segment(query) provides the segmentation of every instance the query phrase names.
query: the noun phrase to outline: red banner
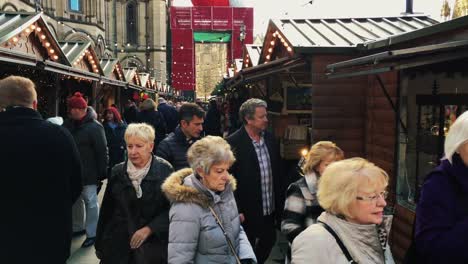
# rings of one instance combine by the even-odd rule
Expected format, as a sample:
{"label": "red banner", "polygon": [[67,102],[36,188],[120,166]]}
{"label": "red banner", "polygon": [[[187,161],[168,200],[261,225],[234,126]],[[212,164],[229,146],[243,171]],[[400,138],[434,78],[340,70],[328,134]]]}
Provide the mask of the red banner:
{"label": "red banner", "polygon": [[229,0],[192,0],[192,4],[195,6],[229,6]]}
{"label": "red banner", "polygon": [[[194,47],[193,32],[200,31],[208,32],[213,31],[222,31],[232,33],[231,41],[228,45],[227,64],[230,65],[234,58],[242,58],[242,44],[249,44],[253,43],[253,8],[238,8],[218,6],[205,6],[203,4],[193,7],[171,7],[170,13],[171,19],[172,47],[172,86],[178,90],[194,90],[195,84],[194,74],[196,65],[194,65]],[[239,39],[242,26],[245,28],[245,38],[243,42]]]}

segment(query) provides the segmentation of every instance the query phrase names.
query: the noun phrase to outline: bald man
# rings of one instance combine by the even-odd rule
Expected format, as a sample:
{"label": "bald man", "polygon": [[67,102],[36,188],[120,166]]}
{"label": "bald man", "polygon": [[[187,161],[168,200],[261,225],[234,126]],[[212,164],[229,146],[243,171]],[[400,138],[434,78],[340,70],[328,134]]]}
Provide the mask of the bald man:
{"label": "bald man", "polygon": [[69,256],[71,239],[71,213],[72,205],[81,193],[81,167],[78,151],[71,135],[66,129],[43,120],[37,110],[37,96],[34,83],[29,79],[17,76],[11,76],[0,80],[0,180],[2,188],[0,195],[0,206],[2,213],[0,224],[2,228],[1,236],[4,243],[0,250],[0,259],[6,263],[51,263],[64,264]]}

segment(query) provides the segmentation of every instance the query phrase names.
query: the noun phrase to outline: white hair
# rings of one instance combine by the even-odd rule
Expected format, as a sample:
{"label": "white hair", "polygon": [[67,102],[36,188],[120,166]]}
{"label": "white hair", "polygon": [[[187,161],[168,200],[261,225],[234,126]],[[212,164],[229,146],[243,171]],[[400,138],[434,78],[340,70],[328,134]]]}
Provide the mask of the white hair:
{"label": "white hair", "polygon": [[457,118],[450,128],[445,140],[444,149],[445,153],[445,157],[452,163],[452,157],[455,152],[457,152],[458,148],[463,144],[468,141],[468,111],[466,111]]}

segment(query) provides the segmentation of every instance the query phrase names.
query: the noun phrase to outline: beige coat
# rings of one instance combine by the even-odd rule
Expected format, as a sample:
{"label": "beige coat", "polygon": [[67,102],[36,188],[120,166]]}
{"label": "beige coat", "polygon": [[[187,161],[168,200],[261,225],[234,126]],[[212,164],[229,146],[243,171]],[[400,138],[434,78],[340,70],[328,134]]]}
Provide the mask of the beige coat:
{"label": "beige coat", "polygon": [[[338,235],[352,256],[354,260],[361,264],[395,264],[387,242],[385,248],[385,254],[378,238],[377,225],[360,225],[351,223],[326,212],[319,216],[318,220],[328,224]],[[313,224],[295,238],[292,245],[292,264],[344,264],[348,262],[343,252],[332,235],[320,224]]]}

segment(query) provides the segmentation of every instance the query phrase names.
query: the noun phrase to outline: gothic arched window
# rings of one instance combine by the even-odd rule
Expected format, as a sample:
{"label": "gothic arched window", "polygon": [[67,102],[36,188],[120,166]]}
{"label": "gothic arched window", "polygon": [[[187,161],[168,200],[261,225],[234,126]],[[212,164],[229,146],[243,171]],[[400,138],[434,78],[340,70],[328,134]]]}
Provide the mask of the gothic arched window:
{"label": "gothic arched window", "polygon": [[127,39],[127,43],[132,44],[137,44],[137,7],[136,2],[132,1],[127,4],[126,15],[126,25]]}

